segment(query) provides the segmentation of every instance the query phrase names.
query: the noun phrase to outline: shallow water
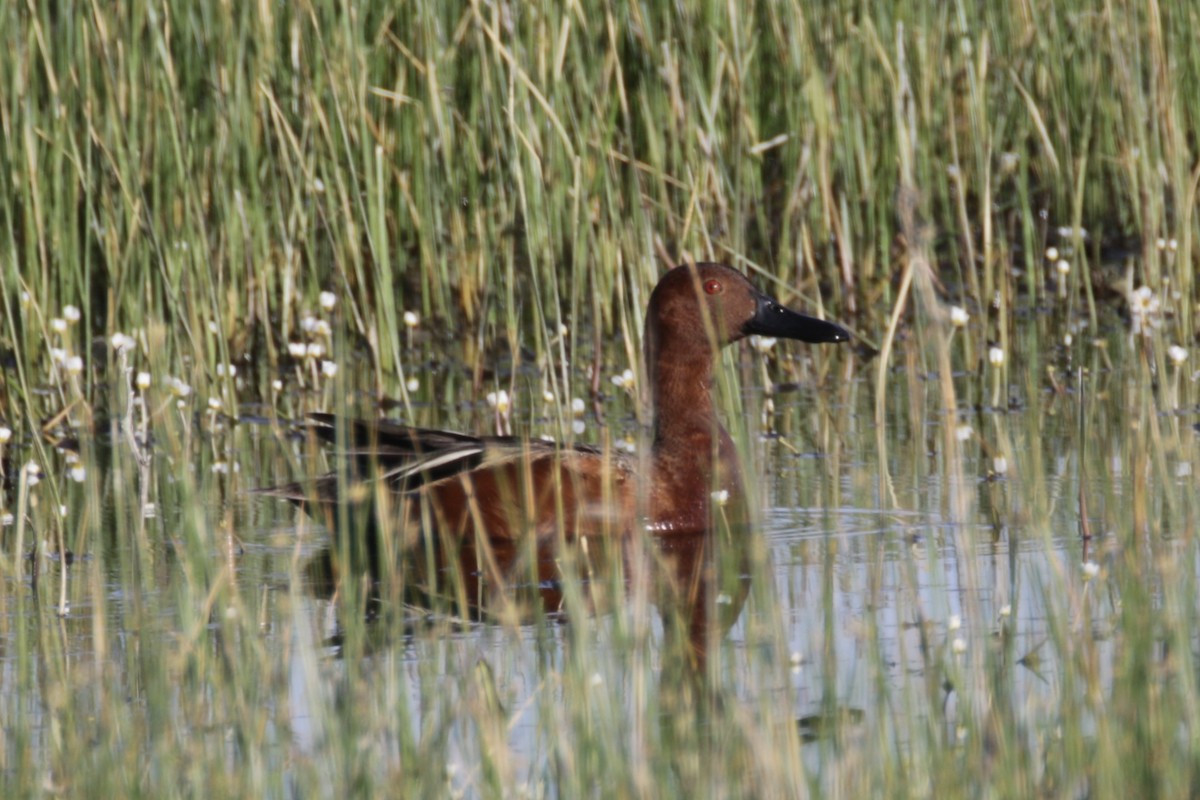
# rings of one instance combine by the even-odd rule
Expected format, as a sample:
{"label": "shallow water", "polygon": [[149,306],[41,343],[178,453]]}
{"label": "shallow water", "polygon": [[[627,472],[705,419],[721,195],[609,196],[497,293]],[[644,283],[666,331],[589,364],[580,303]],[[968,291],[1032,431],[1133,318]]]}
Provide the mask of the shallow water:
{"label": "shallow water", "polygon": [[[751,434],[748,481],[762,502],[746,601],[716,597],[736,615],[710,664],[725,705],[812,725],[836,718],[839,738],[886,741],[903,751],[926,725],[951,742],[982,735],[979,718],[998,714],[1031,747],[1058,727],[1074,695],[1111,692],[1125,599],[1110,580],[1112,570],[1143,559],[1147,615],[1161,609],[1165,575],[1197,583],[1195,407],[1186,405],[1190,375],[1151,382],[1145,363],[1118,371],[1093,368],[1080,393],[1069,372],[1059,371],[1062,393],[1047,387],[1036,366],[1012,376],[1006,409],[963,403],[947,432],[933,375],[894,374],[884,437],[875,434],[869,363],[819,400],[811,385],[777,400],[774,425],[793,446]],[[162,500],[145,534],[82,540],[64,587],[61,564],[43,559],[40,580],[7,578],[0,610],[0,708],[9,775],[31,769],[58,783],[78,750],[60,746],[64,724],[86,741],[129,740],[148,752],[161,752],[167,730],[191,742],[179,752],[222,753],[231,767],[286,771],[278,792],[305,795],[309,780],[325,781],[317,793],[332,793],[338,780],[325,764],[331,751],[381,782],[428,766],[430,783],[472,793],[483,779],[480,753],[502,749],[499,784],[543,783],[561,767],[555,732],[578,730],[581,701],[600,732],[636,741],[658,725],[667,648],[662,623],[642,599],[584,620],[557,613],[539,623],[456,620],[382,602],[376,620],[346,620],[346,604],[312,591],[304,566],[329,537],[283,503],[235,494],[175,509]],[[255,475],[290,446],[254,432],[238,456],[243,470]],[[802,758],[814,776],[835,772],[820,735]],[[958,396],[987,395],[975,375],[954,378]],[[763,395],[748,390],[740,398],[752,419]],[[1081,537],[1081,495],[1093,539]],[[987,710],[975,688],[989,681]]]}

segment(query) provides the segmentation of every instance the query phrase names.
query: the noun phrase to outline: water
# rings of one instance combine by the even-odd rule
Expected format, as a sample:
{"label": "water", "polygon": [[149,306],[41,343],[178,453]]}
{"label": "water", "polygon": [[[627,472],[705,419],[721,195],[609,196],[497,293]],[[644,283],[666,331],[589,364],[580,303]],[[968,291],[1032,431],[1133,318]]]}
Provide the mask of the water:
{"label": "water", "polygon": [[[716,597],[716,613],[730,617],[707,668],[719,687],[719,714],[804,722],[803,767],[832,787],[839,773],[827,730],[863,749],[885,740],[894,753],[929,748],[928,731],[958,747],[987,735],[994,718],[1032,753],[1068,724],[1094,736],[1101,717],[1081,699],[1113,693],[1133,603],[1160,628],[1185,612],[1197,580],[1194,407],[1150,379],[1144,366],[1093,370],[1080,388],[1065,369],[1057,373],[1062,393],[1047,386],[1034,366],[1013,376],[1008,408],[963,402],[949,418],[938,406],[937,376],[894,375],[883,438],[874,426],[869,365],[819,398],[810,388],[778,399],[775,426],[793,446],[751,434],[751,485],[762,499],[760,532],[750,540],[745,595]],[[269,794],[334,793],[346,772],[380,786],[398,780],[474,794],[482,784],[550,786],[567,768],[559,736],[569,737],[571,751],[626,752],[631,782],[654,761],[636,742],[659,742],[675,658],[652,596],[632,594],[594,614],[571,616],[572,601],[529,618],[474,620],[402,605],[384,592],[368,616],[347,618],[348,604],[313,585],[305,567],[329,540],[326,533],[281,502],[213,492],[199,505],[172,507],[160,487],[159,513],[137,534],[128,519],[102,540],[66,534],[80,557],[63,577],[62,564],[42,559],[36,588],[27,562],[19,579],[7,572],[0,615],[0,704],[7,775],[42,774],[51,785],[69,784],[71,769],[107,761],[84,743],[132,742],[149,757],[175,759],[288,777],[264,780]],[[288,446],[258,432],[240,438],[242,470],[259,475]],[[988,394],[967,374],[954,377],[959,397]],[[748,391],[741,399],[753,419],[763,397]],[[1134,572],[1142,594],[1113,575]],[[110,482],[105,503],[126,497]],[[1166,633],[1152,640],[1165,660]]]}

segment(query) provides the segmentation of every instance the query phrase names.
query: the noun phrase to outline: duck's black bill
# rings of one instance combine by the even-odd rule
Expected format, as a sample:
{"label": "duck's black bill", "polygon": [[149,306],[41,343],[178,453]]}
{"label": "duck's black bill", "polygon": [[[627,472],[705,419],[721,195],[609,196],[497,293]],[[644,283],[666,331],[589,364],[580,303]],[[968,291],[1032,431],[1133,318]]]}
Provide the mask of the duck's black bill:
{"label": "duck's black bill", "polygon": [[759,295],[756,314],[743,326],[743,334],[792,339],[812,343],[834,343],[850,340],[850,333],[844,328],[836,324],[790,310],[765,295]]}

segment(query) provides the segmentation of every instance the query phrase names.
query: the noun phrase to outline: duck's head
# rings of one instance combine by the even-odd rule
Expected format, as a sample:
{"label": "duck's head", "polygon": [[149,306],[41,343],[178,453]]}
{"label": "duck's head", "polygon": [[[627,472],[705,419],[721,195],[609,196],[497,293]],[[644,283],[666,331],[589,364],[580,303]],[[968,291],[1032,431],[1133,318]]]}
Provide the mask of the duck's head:
{"label": "duck's head", "polygon": [[658,350],[668,341],[675,347],[703,350],[723,346],[749,335],[756,335],[790,339],[812,343],[833,343],[850,340],[849,332],[841,326],[790,310],[755,288],[742,273],[728,266],[712,263],[680,265],[665,274],[652,292],[647,312],[646,327],[647,354],[653,362],[659,355]]}

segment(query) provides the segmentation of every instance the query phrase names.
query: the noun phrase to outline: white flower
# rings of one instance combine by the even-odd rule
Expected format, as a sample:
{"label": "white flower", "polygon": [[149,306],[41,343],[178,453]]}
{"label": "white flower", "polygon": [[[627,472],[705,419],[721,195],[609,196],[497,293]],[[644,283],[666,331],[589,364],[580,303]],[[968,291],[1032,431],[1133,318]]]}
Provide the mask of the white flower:
{"label": "white flower", "polygon": [[415,376],[410,376],[406,381],[406,390],[409,392],[415,392],[419,390],[420,386],[420,379]]}
{"label": "white flower", "polygon": [[329,311],[335,307],[337,298],[333,292],[323,291],[319,295],[319,303],[322,309]]}
{"label": "white flower", "polygon": [[1098,576],[1100,572],[1100,566],[1096,563],[1091,561],[1087,561],[1082,564],[1082,570],[1085,580],[1089,580]]}
{"label": "white flower", "polygon": [[957,306],[950,307],[950,319],[952,324],[956,327],[965,327],[969,321],[969,314],[964,308]]}
{"label": "white flower", "polygon": [[338,364],[332,361],[326,360],[321,362],[321,371],[324,376],[329,377],[335,377],[338,371]]}
{"label": "white flower", "polygon": [[314,359],[322,358],[325,354],[326,350],[324,345],[318,342],[311,342],[306,347],[306,353],[307,357]]}
{"label": "white flower", "polygon": [[309,333],[313,332],[316,327],[318,322],[317,318],[311,315],[306,315],[300,320],[300,325],[302,330]]}
{"label": "white flower", "polygon": [[586,424],[584,420],[580,419],[575,419],[572,423],[572,430],[575,435],[582,435],[586,429]]}
{"label": "white flower", "polygon": [[759,353],[764,354],[768,352],[774,347],[777,342],[775,337],[752,335],[749,339],[751,346]]}
{"label": "white flower", "polygon": [[962,625],[961,616],[957,614],[949,615],[947,622],[947,627],[948,631],[953,632],[959,630]]}
{"label": "white flower", "polygon": [[583,399],[577,397],[572,399],[571,404],[571,410],[573,415],[577,417],[582,416],[585,412],[585,404]]}
{"label": "white flower", "polygon": [[543,398],[544,402],[549,403],[555,402],[556,398],[555,394],[548,388],[543,391]]}
{"label": "white flower", "polygon": [[121,332],[116,332],[111,336],[110,343],[113,348],[119,352],[126,351],[132,349],[136,346],[136,339]]}
{"label": "white flower", "polygon": [[1156,242],[1157,249],[1161,251],[1166,249],[1167,244],[1165,238],[1159,237]]}
{"label": "white flower", "polygon": [[510,399],[506,390],[502,389],[497,392],[489,392],[486,397],[489,406],[495,409],[500,415],[506,415],[510,409]]}
{"label": "white flower", "polygon": [[616,386],[627,390],[632,388],[634,384],[634,375],[631,369],[626,368],[621,374],[612,376],[612,383]]}
{"label": "white flower", "polygon": [[277,392],[282,391],[283,387],[283,381],[277,378],[272,381],[272,389]]}
{"label": "white flower", "polygon": [[78,374],[83,371],[84,363],[82,357],[77,355],[66,358],[65,366],[68,372],[72,374]]}
{"label": "white flower", "polygon": [[955,428],[955,436],[958,442],[963,442],[968,441],[974,434],[973,428],[968,424],[961,424]]}
{"label": "white flower", "polygon": [[58,318],[53,318],[50,322],[50,326],[52,331],[59,333],[65,332],[67,328],[67,323],[64,319]]}
{"label": "white flower", "polygon": [[1046,249],[1045,254],[1045,258],[1050,262],[1056,262],[1059,258],[1059,250],[1055,247],[1051,246]]}
{"label": "white flower", "polygon": [[190,395],[192,390],[191,386],[180,379],[172,377],[168,377],[165,381],[169,390],[177,397],[182,399]]}
{"label": "white flower", "polygon": [[236,366],[229,364],[222,364],[220,363],[216,365],[216,375],[223,377],[227,375],[231,377],[236,376],[237,372]]}
{"label": "white flower", "polygon": [[135,384],[139,389],[146,390],[151,384],[151,376],[149,372],[143,371],[137,373],[135,380]]}
{"label": "white flower", "polygon": [[1172,238],[1167,241],[1167,249],[1172,252],[1176,252],[1178,248],[1178,241],[1174,238]]}
{"label": "white flower", "polygon": [[1168,348],[1168,355],[1172,362],[1179,365],[1185,362],[1188,357],[1188,352],[1184,347],[1177,345],[1173,345]]}
{"label": "white flower", "polygon": [[0,515],[0,527],[7,527],[12,525],[14,521],[14,516],[10,513],[6,512]]}
{"label": "white flower", "polygon": [[404,311],[403,318],[404,324],[409,328],[416,328],[419,324],[419,315],[414,311]]}
{"label": "white flower", "polygon": [[1066,333],[1063,338],[1064,346],[1070,347],[1073,342],[1073,337],[1071,333]]}
{"label": "white flower", "polygon": [[989,348],[988,355],[989,362],[994,366],[999,366],[1003,364],[1005,360],[1005,355],[1004,350],[997,346],[993,346]]}
{"label": "white flower", "polygon": [[964,654],[967,648],[966,641],[961,637],[956,637],[951,644],[952,651],[957,655]]}
{"label": "white flower", "polygon": [[229,473],[229,466],[227,462],[223,461],[217,461],[212,464],[211,469],[212,473],[221,475],[225,475]]}
{"label": "white flower", "polygon": [[1134,334],[1140,334],[1149,335],[1152,329],[1162,324],[1159,317],[1160,301],[1151,288],[1144,285],[1133,292],[1129,299],[1130,310],[1132,318],[1132,325]]}
{"label": "white flower", "polygon": [[68,305],[63,308],[63,316],[67,322],[72,323],[78,322],[81,317],[81,313],[78,307],[72,305]]}
{"label": "white flower", "polygon": [[81,483],[86,479],[86,468],[82,465],[77,464],[70,469],[69,473],[70,477],[74,482]]}
{"label": "white flower", "polygon": [[12,431],[10,427],[0,425],[0,445],[7,443],[11,439]]}
{"label": "white flower", "polygon": [[317,194],[322,194],[325,190],[325,185],[323,181],[319,178],[314,178],[311,185],[313,192]]}
{"label": "white flower", "polygon": [[289,354],[294,358],[301,359],[307,356],[307,345],[303,342],[289,342],[287,346]]}
{"label": "white flower", "polygon": [[999,475],[1007,474],[1008,467],[1006,458],[1002,456],[998,456],[993,459],[993,472]]}
{"label": "white flower", "polygon": [[1065,259],[1060,259],[1055,266],[1058,273],[1064,276],[1070,273],[1071,266],[1070,262]]}
{"label": "white flower", "polygon": [[729,497],[729,491],[723,489],[712,492],[711,495],[712,500],[720,507],[724,506],[728,503]]}
{"label": "white flower", "polygon": [[209,408],[215,411],[219,411],[222,406],[221,400],[217,397],[210,397],[207,402]]}
{"label": "white flower", "polygon": [[1007,618],[1011,616],[1012,612],[1012,606],[1009,604],[1004,604],[999,610],[999,616],[1002,618]]}
{"label": "white flower", "polygon": [[318,319],[313,326],[312,333],[315,335],[327,338],[331,336],[331,328],[328,322],[322,319]]}
{"label": "white flower", "polygon": [[54,363],[62,363],[66,361],[68,357],[68,354],[66,350],[62,348],[58,348],[50,347],[49,352],[51,359]]}

